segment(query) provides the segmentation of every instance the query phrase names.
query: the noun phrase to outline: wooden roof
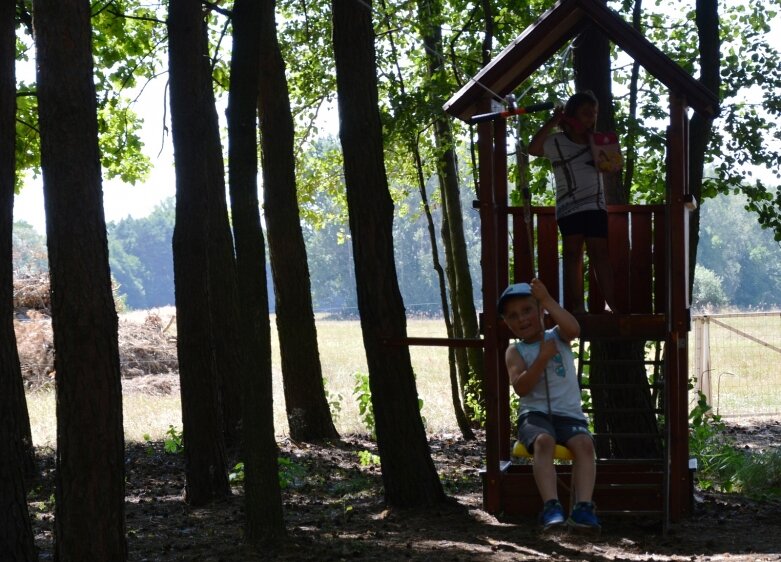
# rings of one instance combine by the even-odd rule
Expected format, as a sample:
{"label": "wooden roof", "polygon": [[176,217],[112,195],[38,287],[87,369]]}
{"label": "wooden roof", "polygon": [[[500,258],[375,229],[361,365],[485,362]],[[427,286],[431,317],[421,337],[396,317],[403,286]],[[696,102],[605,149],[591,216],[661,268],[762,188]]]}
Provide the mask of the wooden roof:
{"label": "wooden roof", "polygon": [[444,106],[446,113],[463,120],[467,120],[478,111],[478,104],[487,97],[493,97],[486,88],[500,97],[500,101],[514,90],[547,60],[589,24],[593,24],[600,28],[609,39],[641,65],[652,75],[668,87],[671,93],[684,97],[688,106],[707,117],[718,113],[718,97],[669,58],[615,12],[599,0],[560,0],[522,33],[447,102]]}

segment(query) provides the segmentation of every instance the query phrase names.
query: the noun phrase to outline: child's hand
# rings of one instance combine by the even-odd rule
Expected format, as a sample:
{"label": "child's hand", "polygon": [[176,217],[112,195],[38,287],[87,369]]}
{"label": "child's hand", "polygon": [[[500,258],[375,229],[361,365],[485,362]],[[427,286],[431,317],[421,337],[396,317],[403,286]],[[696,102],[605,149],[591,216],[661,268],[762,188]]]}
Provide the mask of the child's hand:
{"label": "child's hand", "polygon": [[558,125],[565,119],[564,110],[563,106],[557,105],[554,109],[553,113],[549,121],[554,125]]}
{"label": "child's hand", "polygon": [[530,284],[532,296],[544,307],[545,305],[551,297],[546,287],[543,282],[536,278],[531,280]]}
{"label": "child's hand", "polygon": [[539,353],[541,357],[547,360],[551,359],[553,357],[558,353],[558,349],[554,340],[552,339],[545,339],[541,344]]}
{"label": "child's hand", "polygon": [[562,116],[559,121],[569,127],[574,131],[580,133],[585,132],[587,129],[580,120],[575,117],[567,116],[562,114]]}

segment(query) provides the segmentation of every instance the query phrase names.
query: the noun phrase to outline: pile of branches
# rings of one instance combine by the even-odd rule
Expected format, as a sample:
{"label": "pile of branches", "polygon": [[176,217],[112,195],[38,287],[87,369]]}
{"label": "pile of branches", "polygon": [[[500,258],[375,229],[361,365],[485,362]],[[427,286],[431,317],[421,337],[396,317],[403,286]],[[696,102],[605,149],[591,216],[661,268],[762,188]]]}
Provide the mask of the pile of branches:
{"label": "pile of branches", "polygon": [[14,310],[23,314],[30,310],[34,310],[49,315],[51,306],[50,293],[50,284],[48,271],[34,275],[15,276],[13,283],[13,302]]}
{"label": "pile of branches", "polygon": [[[31,389],[40,389],[52,385],[55,377],[54,360],[54,348],[50,312],[50,289],[48,273],[37,275],[18,276],[14,281],[13,301],[15,313],[15,329],[19,356],[23,378],[27,387]],[[140,319],[137,313],[120,315],[118,334],[121,373],[124,380],[153,375],[178,374],[178,364],[174,313],[164,314],[159,311],[148,311]]]}

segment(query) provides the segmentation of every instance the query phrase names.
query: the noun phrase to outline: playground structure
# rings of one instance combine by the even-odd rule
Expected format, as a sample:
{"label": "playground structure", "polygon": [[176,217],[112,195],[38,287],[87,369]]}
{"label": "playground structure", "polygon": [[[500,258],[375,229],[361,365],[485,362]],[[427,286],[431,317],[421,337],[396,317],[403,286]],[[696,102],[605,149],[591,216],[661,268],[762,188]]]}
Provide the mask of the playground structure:
{"label": "playground structure", "polygon": [[[483,288],[482,340],[478,342],[453,342],[449,345],[481,345],[484,350],[484,393],[486,404],[486,466],[483,476],[484,508],[491,513],[536,514],[542,506],[529,466],[511,462],[513,426],[508,380],[503,358],[511,334],[498,317],[495,302],[508,281],[528,281],[536,271],[554,296],[559,294],[558,230],[552,208],[531,207],[532,235],[527,236],[523,208],[508,206],[507,177],[507,128],[505,118],[483,119],[484,115],[502,112],[498,104],[587,25],[596,25],[605,35],[669,89],[670,119],[667,134],[666,202],[661,205],[609,206],[609,242],[620,314],[588,314],[580,316],[582,350],[585,343],[610,345],[614,349],[656,341],[665,351],[652,360],[642,357],[581,357],[578,370],[610,369],[609,382],[584,384],[593,394],[601,392],[643,392],[661,397],[659,408],[646,407],[654,418],[654,427],[619,434],[595,431],[598,453],[601,443],[625,439],[653,442],[657,452],[650,455],[598,458],[595,498],[599,511],[661,515],[665,524],[687,515],[691,508],[692,479],[688,449],[688,334],[690,327],[688,215],[697,206],[688,189],[688,107],[708,117],[717,114],[718,98],[667,57],[613,11],[597,0],[562,0],[543,15],[444,105],[447,113],[468,123],[476,115],[482,116],[478,123],[479,187]],[[637,369],[654,371],[653,383],[642,377],[645,388],[631,388],[633,383],[621,379],[622,370]],[[569,501],[566,483],[569,468],[559,466],[561,502]],[[604,304],[596,289],[589,292],[589,310],[601,310]]]}

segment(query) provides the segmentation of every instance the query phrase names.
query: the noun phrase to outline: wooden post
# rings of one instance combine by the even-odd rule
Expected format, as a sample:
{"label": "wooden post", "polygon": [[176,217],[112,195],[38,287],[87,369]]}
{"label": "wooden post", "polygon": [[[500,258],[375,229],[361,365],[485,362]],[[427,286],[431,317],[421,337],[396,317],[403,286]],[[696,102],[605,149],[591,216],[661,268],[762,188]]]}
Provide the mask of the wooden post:
{"label": "wooden post", "polygon": [[[497,392],[501,357],[499,347],[500,339],[496,306],[500,289],[498,276],[499,268],[497,252],[498,230],[496,211],[496,202],[494,198],[495,169],[494,160],[494,123],[490,121],[478,124],[479,192],[479,210],[481,222],[481,240],[483,283],[483,331],[485,340],[483,389],[486,411],[486,469],[484,483],[484,508],[490,513],[497,513],[501,507],[500,484],[498,403]],[[490,111],[489,99],[480,108],[484,112]]]}
{"label": "wooden post", "polygon": [[711,372],[711,361],[709,341],[709,316],[694,317],[695,339],[694,376],[696,379],[696,390],[700,392],[704,395],[708,405],[712,407]]}
{"label": "wooden post", "polygon": [[705,316],[703,320],[702,339],[702,361],[703,371],[699,374],[700,378],[700,391],[705,395],[708,405],[712,406],[713,402],[712,391],[712,369],[710,348],[709,327],[710,324],[709,317]]}
{"label": "wooden post", "polygon": [[666,386],[667,402],[669,477],[669,515],[674,522],[690,511],[691,486],[692,482],[688,466],[688,332],[690,328],[688,285],[688,226],[688,122],[685,100],[673,93],[670,98],[670,126],[668,130],[668,157],[667,162],[668,192],[668,256],[669,261],[668,294],[668,320],[667,359],[668,373]]}
{"label": "wooden post", "polygon": [[[494,149],[494,211],[496,215],[496,255],[498,290],[500,294],[509,283],[508,199],[507,146],[507,123],[505,119],[497,119],[494,123],[493,145]],[[511,415],[509,405],[509,380],[504,359],[504,354],[508,341],[502,337],[498,337],[499,367],[497,373],[497,388],[499,456],[500,460],[510,460],[510,451]],[[489,305],[495,310],[498,297]]]}

